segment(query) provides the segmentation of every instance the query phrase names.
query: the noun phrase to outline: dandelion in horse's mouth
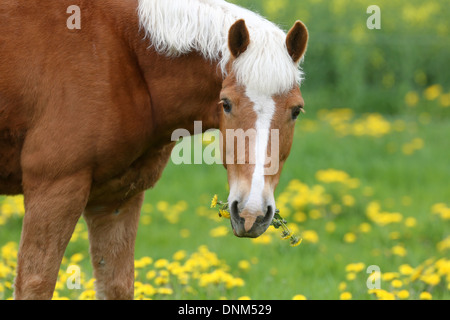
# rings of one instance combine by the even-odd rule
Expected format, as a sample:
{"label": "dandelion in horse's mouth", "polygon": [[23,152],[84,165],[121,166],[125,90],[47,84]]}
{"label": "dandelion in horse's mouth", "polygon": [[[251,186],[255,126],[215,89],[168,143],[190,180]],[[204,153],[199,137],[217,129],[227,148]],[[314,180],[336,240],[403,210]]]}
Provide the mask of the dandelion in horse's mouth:
{"label": "dandelion in horse's mouth", "polygon": [[228,210],[229,209],[228,202],[223,201],[219,200],[217,194],[212,198],[211,204],[211,208],[214,208],[218,207],[219,215],[219,217],[224,217],[222,218],[230,219],[230,214]]}
{"label": "dandelion in horse's mouth", "polygon": [[216,193],[212,199],[211,204],[211,208],[215,208],[217,205],[218,197]]}
{"label": "dandelion in horse's mouth", "polygon": [[219,217],[224,217],[222,218],[230,219],[230,213],[228,211],[221,209],[219,209]]}
{"label": "dandelion in horse's mouth", "polygon": [[[274,216],[272,220],[271,225],[276,229],[282,228],[281,239],[285,240],[289,239],[290,245],[293,247],[298,246],[302,241],[302,239],[292,233],[290,229],[287,226],[286,220],[282,218],[280,214],[278,209],[276,209]],[[211,202],[211,208],[216,208],[217,206],[219,211],[218,215],[223,218],[230,219],[230,215],[228,202],[219,200],[217,195],[214,195]]]}
{"label": "dandelion in horse's mouth", "polygon": [[282,230],[281,237],[284,241],[285,240],[290,238],[291,237],[291,233],[287,230],[284,230],[283,232]]}
{"label": "dandelion in horse's mouth", "polygon": [[285,240],[288,239],[290,240],[290,245],[293,247],[298,246],[302,241],[302,239],[293,234],[289,228],[287,227],[287,223],[285,219],[282,218],[280,214],[278,209],[276,209],[274,217],[271,223],[272,226],[277,229],[282,228],[281,238]]}
{"label": "dandelion in horse's mouth", "polygon": [[301,245],[302,239],[296,236],[291,236],[290,241],[290,245],[293,247],[298,246],[300,243]]}

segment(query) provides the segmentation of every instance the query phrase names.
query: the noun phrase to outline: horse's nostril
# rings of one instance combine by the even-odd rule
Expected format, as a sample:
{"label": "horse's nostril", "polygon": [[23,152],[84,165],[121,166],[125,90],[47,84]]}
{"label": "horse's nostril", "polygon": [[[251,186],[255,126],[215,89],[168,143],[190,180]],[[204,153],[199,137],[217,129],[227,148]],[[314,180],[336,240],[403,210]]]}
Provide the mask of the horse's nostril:
{"label": "horse's nostril", "polygon": [[238,201],[234,201],[231,206],[230,208],[231,212],[231,214],[235,219],[239,218],[239,212],[238,205]]}
{"label": "horse's nostril", "polygon": [[237,236],[243,236],[244,231],[243,226],[243,220],[240,216],[239,214],[238,201],[233,201],[230,207],[231,223],[233,230],[234,234]]}
{"label": "horse's nostril", "polygon": [[263,219],[263,223],[267,223],[268,222],[270,223],[272,220],[274,211],[272,206],[270,204],[268,207],[267,205],[267,210]]}

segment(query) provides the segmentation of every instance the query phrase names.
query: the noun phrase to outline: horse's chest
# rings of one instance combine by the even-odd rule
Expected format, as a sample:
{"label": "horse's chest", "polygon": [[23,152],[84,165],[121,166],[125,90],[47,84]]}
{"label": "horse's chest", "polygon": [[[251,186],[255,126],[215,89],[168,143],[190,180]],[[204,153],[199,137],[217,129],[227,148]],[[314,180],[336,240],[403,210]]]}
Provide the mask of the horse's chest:
{"label": "horse's chest", "polygon": [[90,204],[104,203],[120,203],[154,186],[159,179],[170,157],[174,144],[172,143],[156,149],[149,150],[135,161],[129,166],[121,170],[120,173],[104,182],[98,183],[94,182],[91,191]]}

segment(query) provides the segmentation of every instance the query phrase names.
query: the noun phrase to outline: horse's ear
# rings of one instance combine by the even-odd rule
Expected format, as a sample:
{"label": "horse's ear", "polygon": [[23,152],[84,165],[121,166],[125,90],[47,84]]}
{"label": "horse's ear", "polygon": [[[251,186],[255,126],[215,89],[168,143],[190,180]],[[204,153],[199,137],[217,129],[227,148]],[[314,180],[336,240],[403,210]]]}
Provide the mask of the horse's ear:
{"label": "horse's ear", "polygon": [[292,58],[295,63],[298,63],[304,54],[306,50],[308,38],[308,32],[306,27],[301,21],[297,21],[288,33],[286,40],[287,49],[289,54]]}
{"label": "horse's ear", "polygon": [[250,43],[250,38],[249,33],[244,20],[240,19],[232,25],[229,31],[228,45],[231,53],[235,59],[240,55],[245,52],[247,48]]}

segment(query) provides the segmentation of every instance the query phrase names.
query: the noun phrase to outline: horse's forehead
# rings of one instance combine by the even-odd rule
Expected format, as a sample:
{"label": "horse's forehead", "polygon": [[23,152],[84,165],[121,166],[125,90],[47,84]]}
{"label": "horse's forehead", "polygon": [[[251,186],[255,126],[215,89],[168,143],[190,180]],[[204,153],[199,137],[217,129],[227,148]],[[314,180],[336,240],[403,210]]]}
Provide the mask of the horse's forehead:
{"label": "horse's forehead", "polygon": [[258,43],[252,44],[250,41],[249,49],[240,56],[233,62],[232,67],[237,79],[238,83],[245,86],[253,91],[259,91],[263,94],[274,95],[280,95],[288,93],[294,86],[300,84],[303,76],[303,74],[297,65],[292,60],[284,46],[276,44],[269,48],[264,47]]}
{"label": "horse's forehead", "polygon": [[231,94],[239,97],[239,101],[253,104],[256,113],[265,112],[264,106],[270,105],[274,104],[276,106],[299,105],[303,105],[303,100],[299,86],[295,84],[290,89],[280,94],[277,93],[273,94],[258,88],[254,88],[250,86],[239,84],[235,76],[227,77],[224,81],[224,88]]}

